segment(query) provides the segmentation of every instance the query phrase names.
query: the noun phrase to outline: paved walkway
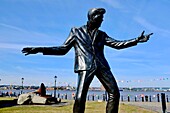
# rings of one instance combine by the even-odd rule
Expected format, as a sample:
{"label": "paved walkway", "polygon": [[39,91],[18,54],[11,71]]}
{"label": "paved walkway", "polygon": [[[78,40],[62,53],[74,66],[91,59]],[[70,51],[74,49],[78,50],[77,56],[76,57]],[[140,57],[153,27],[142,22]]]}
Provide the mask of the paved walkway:
{"label": "paved walkway", "polygon": [[[132,105],[142,107],[146,109],[147,109],[158,112],[159,113],[163,113],[162,110],[162,103],[160,102],[120,102],[125,104]],[[166,109],[167,107],[166,111],[168,111],[165,113],[170,113],[170,103],[166,103]]]}

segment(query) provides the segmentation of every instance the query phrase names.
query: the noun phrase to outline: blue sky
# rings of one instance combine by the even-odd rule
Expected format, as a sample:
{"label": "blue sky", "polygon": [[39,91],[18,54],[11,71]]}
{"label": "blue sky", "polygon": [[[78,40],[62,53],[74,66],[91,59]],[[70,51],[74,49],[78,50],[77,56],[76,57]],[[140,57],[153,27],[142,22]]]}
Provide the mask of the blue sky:
{"label": "blue sky", "polygon": [[[106,9],[106,12],[103,23],[100,29],[106,32],[110,36],[119,40],[125,40],[135,38],[140,35],[144,29],[146,34],[153,32],[154,34],[147,43],[141,43],[136,46],[122,50],[116,50],[105,46],[105,55],[110,65],[112,71],[120,87],[146,87],[148,86],[169,87],[170,83],[169,79],[170,73],[170,58],[169,60],[170,52],[170,24],[169,20],[170,16],[169,12],[170,10],[170,0],[94,0],[29,0],[0,0],[0,80],[1,78],[0,84],[21,84],[21,79],[23,76],[25,85],[38,85],[42,82],[49,86],[54,84],[54,77],[56,74],[58,85],[64,85],[68,84],[72,85],[76,85],[77,81],[77,74],[73,73],[74,59],[74,52],[73,48],[66,56],[44,56],[41,54],[25,56],[21,53],[22,47],[41,46],[59,46],[65,41],[70,31],[71,27],[79,27],[87,23],[87,11],[91,8],[98,7],[102,7]],[[100,86],[100,82],[95,78],[91,86]]]}

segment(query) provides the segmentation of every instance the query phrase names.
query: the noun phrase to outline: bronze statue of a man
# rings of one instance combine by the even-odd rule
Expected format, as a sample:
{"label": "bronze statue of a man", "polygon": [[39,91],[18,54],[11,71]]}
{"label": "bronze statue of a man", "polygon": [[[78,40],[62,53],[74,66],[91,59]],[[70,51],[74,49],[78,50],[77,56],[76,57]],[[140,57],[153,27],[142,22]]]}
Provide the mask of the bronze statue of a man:
{"label": "bronze statue of a man", "polygon": [[51,47],[31,47],[23,48],[22,52],[26,55],[39,53],[43,53],[43,55],[64,55],[73,47],[74,47],[75,53],[75,65],[74,69],[75,73],[78,73],[78,83],[73,112],[74,113],[84,113],[86,100],[86,96],[88,91],[89,86],[95,75],[98,78],[108,93],[108,100],[106,108],[106,113],[118,113],[119,99],[120,95],[118,87],[116,81],[104,56],[103,50],[105,45],[116,49],[122,49],[137,45],[137,43],[141,42],[145,42],[149,40],[150,37],[153,33],[146,35],[144,35],[144,30],[140,36],[134,39],[126,40],[122,41],[114,39],[110,37],[104,32],[100,30],[99,29],[103,20],[104,15],[106,11],[105,10],[104,8],[93,8],[88,11],[88,18],[87,25],[83,25],[82,27],[76,28],[72,28],[68,37],[65,42],[61,46]]}

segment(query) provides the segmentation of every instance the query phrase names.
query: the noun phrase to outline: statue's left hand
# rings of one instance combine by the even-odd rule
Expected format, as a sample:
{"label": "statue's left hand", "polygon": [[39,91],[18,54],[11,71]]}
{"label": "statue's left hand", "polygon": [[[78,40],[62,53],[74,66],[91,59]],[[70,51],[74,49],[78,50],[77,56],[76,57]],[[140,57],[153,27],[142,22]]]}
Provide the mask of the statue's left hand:
{"label": "statue's left hand", "polygon": [[22,53],[26,54],[24,55],[34,54],[38,53],[38,51],[39,53],[38,48],[32,47],[25,47],[27,48],[23,48]]}
{"label": "statue's left hand", "polygon": [[144,35],[144,31],[145,32],[144,30],[141,34],[142,35],[138,37],[138,42],[142,42],[140,43],[145,42],[147,42],[149,39],[152,34],[153,36],[153,33],[147,34],[149,35]]}

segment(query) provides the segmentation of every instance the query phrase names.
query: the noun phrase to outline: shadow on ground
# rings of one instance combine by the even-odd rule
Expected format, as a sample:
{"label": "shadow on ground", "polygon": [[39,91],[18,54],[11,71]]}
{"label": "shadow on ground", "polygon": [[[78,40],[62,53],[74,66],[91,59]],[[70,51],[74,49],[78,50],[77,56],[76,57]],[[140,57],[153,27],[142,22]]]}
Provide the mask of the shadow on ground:
{"label": "shadow on ground", "polygon": [[[17,99],[13,99],[15,100],[1,100],[0,103],[0,108],[10,107],[19,105],[17,103]],[[61,103],[49,104],[29,104],[32,105],[37,106],[41,105],[41,106],[45,105],[43,106],[50,106],[59,107],[69,105],[71,104],[67,102],[59,102]]]}
{"label": "shadow on ground", "polygon": [[17,105],[17,99],[13,99],[15,100],[1,100],[0,103],[0,108],[9,107],[11,107]]}

